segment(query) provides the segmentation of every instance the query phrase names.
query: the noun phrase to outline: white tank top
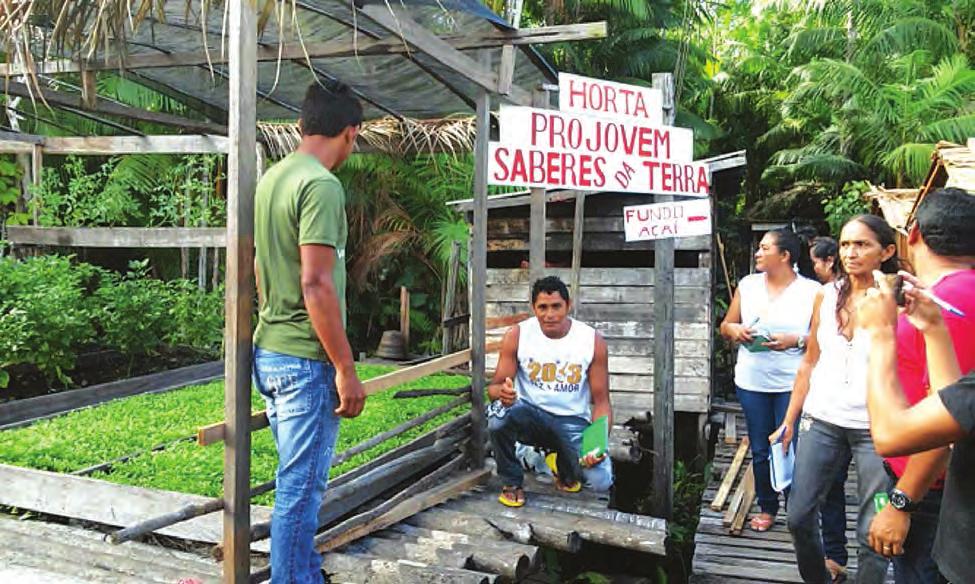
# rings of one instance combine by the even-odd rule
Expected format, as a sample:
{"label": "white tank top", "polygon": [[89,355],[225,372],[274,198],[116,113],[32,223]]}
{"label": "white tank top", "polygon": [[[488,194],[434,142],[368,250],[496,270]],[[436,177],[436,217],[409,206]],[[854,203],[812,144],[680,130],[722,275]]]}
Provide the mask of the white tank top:
{"label": "white tank top", "polygon": [[537,319],[532,318],[519,323],[519,342],[517,355],[519,366],[515,381],[515,387],[518,397],[552,414],[563,416],[578,416],[591,421],[591,397],[588,371],[594,355],[595,331],[592,327],[573,319],[568,333],[563,338],[551,339],[544,334]]}
{"label": "white tank top", "polygon": [[804,412],[815,418],[844,428],[855,429],[869,429],[869,420],[866,402],[868,362],[870,350],[869,334],[862,330],[855,330],[852,340],[848,341],[838,330],[835,312],[838,296],[838,286],[831,283],[823,286],[823,300],[820,310],[817,338],[820,349],[820,355],[811,375],[810,388],[804,404]]}
{"label": "white tank top", "polygon": [[[765,273],[748,275],[740,281],[738,289],[740,294],[742,323],[765,333],[783,333],[803,335],[808,334],[816,295],[821,287],[819,283],[799,276],[773,300],[769,300]],[[739,346],[735,371],[735,384],[743,389],[759,392],[784,392],[791,391],[796,374],[804,353],[796,348],[783,351],[753,352]]]}

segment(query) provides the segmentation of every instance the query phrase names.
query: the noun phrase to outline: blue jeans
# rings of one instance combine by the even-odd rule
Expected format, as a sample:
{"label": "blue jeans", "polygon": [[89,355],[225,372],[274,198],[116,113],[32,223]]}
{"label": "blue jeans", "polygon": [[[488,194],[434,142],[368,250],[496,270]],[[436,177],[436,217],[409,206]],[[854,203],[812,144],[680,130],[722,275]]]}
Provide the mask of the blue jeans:
{"label": "blue jeans", "polygon": [[[942,491],[933,489],[919,502],[919,508],[911,514],[911,522],[909,531],[904,543],[904,554],[893,558],[895,580],[896,584],[936,584],[942,581],[936,564],[931,555],[937,530],[941,507]],[[890,488],[894,487],[897,482],[891,481]]]}
{"label": "blue jeans", "polygon": [[318,514],[326,489],[329,470],[339,427],[339,418],[333,412],[338,403],[334,367],[328,363],[281,354],[254,347],[254,383],[266,402],[267,412],[279,459],[276,477],[276,489],[271,528],[271,555],[272,583],[277,584],[319,584],[324,580],[321,574],[322,558],[314,549],[313,539],[318,527]]}
{"label": "blue jeans", "polygon": [[560,480],[566,483],[582,480],[590,488],[599,492],[608,491],[613,483],[613,472],[609,456],[593,468],[583,469],[578,461],[583,432],[590,423],[582,417],[554,415],[535,406],[520,398],[508,409],[496,403],[488,406],[488,426],[499,477],[505,486],[522,486],[524,471],[515,454],[516,442],[557,452],[557,470]]}
{"label": "blue jeans", "polygon": [[779,508],[779,495],[773,488],[771,483],[769,458],[770,452],[769,436],[783,423],[792,392],[761,392],[748,390],[738,387],[737,395],[745,416],[752,457],[752,467],[755,480],[755,491],[759,506],[762,512],[775,516]]}
{"label": "blue jeans", "polygon": [[831,487],[821,508],[822,535],[825,557],[830,559],[845,567],[848,562],[848,556],[846,530],[846,505],[845,486],[850,459],[847,458]]}
{"label": "blue jeans", "polygon": [[824,563],[824,551],[819,522],[819,512],[836,480],[839,472],[846,470],[851,458],[856,461],[859,507],[857,522],[858,560],[856,583],[861,584],[883,584],[889,561],[873,551],[868,544],[869,526],[875,515],[874,495],[887,490],[888,479],[881,459],[875,450],[869,430],[845,428],[804,415],[799,428],[799,439],[788,514],[788,526],[794,544],[798,567],[804,582],[821,584],[830,581]]}

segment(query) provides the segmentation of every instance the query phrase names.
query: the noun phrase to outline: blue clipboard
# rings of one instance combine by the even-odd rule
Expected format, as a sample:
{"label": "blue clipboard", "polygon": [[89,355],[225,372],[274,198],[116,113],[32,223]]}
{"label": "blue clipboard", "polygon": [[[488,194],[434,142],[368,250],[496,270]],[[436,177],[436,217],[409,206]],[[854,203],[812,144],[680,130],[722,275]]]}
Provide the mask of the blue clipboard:
{"label": "blue clipboard", "polygon": [[770,464],[770,476],[773,489],[777,492],[783,492],[791,485],[793,476],[795,460],[795,440],[791,441],[787,452],[783,452],[781,445],[784,432],[784,428],[776,440],[771,446],[769,458]]}

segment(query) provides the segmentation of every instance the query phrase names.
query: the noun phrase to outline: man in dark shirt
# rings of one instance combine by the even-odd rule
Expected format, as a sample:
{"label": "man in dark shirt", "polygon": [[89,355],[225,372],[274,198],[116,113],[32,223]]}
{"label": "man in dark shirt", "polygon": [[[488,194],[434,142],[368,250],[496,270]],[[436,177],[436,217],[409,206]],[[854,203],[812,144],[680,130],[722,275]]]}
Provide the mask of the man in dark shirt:
{"label": "man in dark shirt", "polygon": [[953,444],[945,485],[933,556],[943,576],[954,584],[975,582],[975,562],[971,561],[970,550],[975,538],[975,371],[961,377],[951,338],[942,318],[941,309],[922,293],[919,281],[906,277],[917,288],[906,292],[907,303],[904,311],[912,323],[924,336],[931,394],[911,408],[903,393],[896,372],[896,354],[895,333],[897,310],[893,292],[886,279],[878,275],[878,288],[871,290],[858,306],[857,323],[871,334],[871,350],[868,383],[868,404],[873,440],[878,453],[884,456],[903,456]]}

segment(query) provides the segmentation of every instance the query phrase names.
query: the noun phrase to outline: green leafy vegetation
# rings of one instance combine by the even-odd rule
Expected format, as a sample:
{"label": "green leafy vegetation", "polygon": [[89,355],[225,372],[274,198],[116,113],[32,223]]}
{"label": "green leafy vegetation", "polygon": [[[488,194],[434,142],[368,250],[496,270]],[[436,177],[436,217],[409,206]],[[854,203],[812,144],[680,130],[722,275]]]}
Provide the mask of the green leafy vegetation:
{"label": "green leafy vegetation", "polygon": [[[218,497],[222,492],[223,446],[198,447],[194,442],[179,442],[157,452],[146,452],[153,447],[195,435],[197,428],[222,420],[224,407],[223,382],[215,382],[159,394],[145,394],[82,410],[19,429],[0,432],[0,463],[67,473],[132,454],[137,456],[93,477],[119,483]],[[453,400],[454,396],[435,396],[394,400],[394,392],[409,388],[458,388],[470,383],[467,377],[455,375],[433,375],[369,396],[366,408],[360,417],[342,422],[336,453]],[[422,434],[467,410],[464,406],[430,421],[400,436],[353,457],[332,469],[332,477],[354,468]],[[265,429],[252,434],[252,484],[273,479],[277,456],[270,431]],[[386,373],[395,368],[375,365],[360,365],[356,367],[363,380]],[[264,409],[263,400],[256,391],[252,395],[252,409]],[[254,500],[269,505],[273,500],[273,493]]]}
{"label": "green leafy vegetation", "polygon": [[78,354],[93,348],[109,348],[131,355],[155,353],[166,347],[187,347],[215,356],[220,348],[223,330],[223,292],[221,288],[211,292],[201,290],[186,280],[162,281],[148,277],[148,262],[142,261],[132,262],[129,273],[121,275],[64,256],[48,255],[24,259],[0,258],[0,387],[6,386],[10,367],[18,365],[34,366],[49,378],[67,385]]}

